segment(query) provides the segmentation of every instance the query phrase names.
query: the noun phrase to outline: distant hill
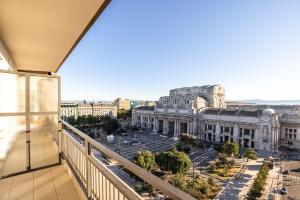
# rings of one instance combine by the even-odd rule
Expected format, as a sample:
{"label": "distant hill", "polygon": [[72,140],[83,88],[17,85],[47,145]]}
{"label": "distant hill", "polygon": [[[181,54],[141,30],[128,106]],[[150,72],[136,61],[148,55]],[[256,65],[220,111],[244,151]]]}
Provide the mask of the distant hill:
{"label": "distant hill", "polygon": [[248,100],[239,100],[227,101],[228,104],[250,104],[267,105],[300,105],[300,100],[265,100],[255,99],[252,99]]}

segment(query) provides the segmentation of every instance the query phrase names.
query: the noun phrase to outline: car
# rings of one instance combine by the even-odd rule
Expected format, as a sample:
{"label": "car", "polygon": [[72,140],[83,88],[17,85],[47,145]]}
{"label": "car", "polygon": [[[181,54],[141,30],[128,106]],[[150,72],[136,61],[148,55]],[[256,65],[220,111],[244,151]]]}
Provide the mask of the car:
{"label": "car", "polygon": [[131,144],[133,146],[137,146],[141,144],[141,142],[139,141],[132,141]]}
{"label": "car", "polygon": [[175,137],[170,138],[174,141],[178,141],[178,139],[179,138]]}
{"label": "car", "polygon": [[128,134],[124,132],[123,134],[122,132],[122,136],[128,136]]}
{"label": "car", "polygon": [[128,140],[124,140],[123,143],[124,144],[129,144],[129,141]]}
{"label": "car", "polygon": [[281,190],[281,194],[287,194],[288,192],[286,188],[282,188]]}
{"label": "car", "polygon": [[288,175],[289,173],[289,171],[288,170],[284,170],[283,173],[284,175]]}

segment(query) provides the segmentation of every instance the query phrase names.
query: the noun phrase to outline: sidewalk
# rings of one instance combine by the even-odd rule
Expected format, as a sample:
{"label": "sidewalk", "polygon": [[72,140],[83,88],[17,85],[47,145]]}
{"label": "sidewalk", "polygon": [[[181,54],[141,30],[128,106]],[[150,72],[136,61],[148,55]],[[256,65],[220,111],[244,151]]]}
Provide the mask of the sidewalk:
{"label": "sidewalk", "polygon": [[254,178],[255,178],[261,165],[263,160],[261,159],[257,159],[259,160],[250,160],[247,165],[247,169],[245,171],[243,175],[242,175],[238,178],[236,178],[229,182],[223,191],[217,199],[220,200],[240,200],[245,199],[245,198]]}
{"label": "sidewalk", "polygon": [[270,200],[268,199],[280,200],[281,198],[279,191],[282,187],[283,181],[283,177],[281,173],[280,172],[280,167],[275,165],[273,169],[269,171],[269,174],[266,183],[265,189],[263,195],[260,199],[263,200]]}

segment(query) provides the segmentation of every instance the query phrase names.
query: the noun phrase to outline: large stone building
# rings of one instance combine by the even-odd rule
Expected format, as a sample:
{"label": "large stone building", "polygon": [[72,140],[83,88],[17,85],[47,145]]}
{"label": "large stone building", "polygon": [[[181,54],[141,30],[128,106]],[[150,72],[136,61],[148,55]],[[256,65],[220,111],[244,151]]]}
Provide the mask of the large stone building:
{"label": "large stone building", "polygon": [[[258,109],[254,108],[250,109],[240,108],[226,108],[225,95],[225,89],[220,85],[211,85],[213,86],[192,87],[188,87],[171,90],[169,96],[161,97],[155,106],[143,106],[135,108],[132,113],[132,124],[142,128],[146,128],[151,129],[155,132],[177,137],[184,134],[190,135],[208,141],[217,143],[226,141],[237,142],[242,147],[271,152],[277,152],[280,142],[281,135],[279,115],[272,108]],[[289,132],[286,136],[290,137]]]}
{"label": "large stone building", "polygon": [[119,110],[130,110],[131,108],[131,101],[129,99],[125,99],[119,98],[115,100],[114,101],[114,105],[118,107],[116,108]]}
{"label": "large stone building", "polygon": [[79,116],[89,115],[98,116],[108,116],[113,118],[117,118],[117,107],[112,104],[104,103],[85,103],[87,104],[81,103],[62,103],[61,106],[61,114],[63,119],[65,119],[68,117],[73,116],[76,118]]}

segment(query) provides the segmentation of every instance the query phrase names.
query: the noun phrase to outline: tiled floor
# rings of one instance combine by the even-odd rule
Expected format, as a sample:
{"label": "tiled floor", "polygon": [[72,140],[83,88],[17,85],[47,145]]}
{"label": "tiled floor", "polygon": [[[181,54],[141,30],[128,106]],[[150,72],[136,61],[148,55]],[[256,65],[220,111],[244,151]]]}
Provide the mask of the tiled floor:
{"label": "tiled floor", "polygon": [[6,179],[0,180],[0,200],[81,200],[74,186],[70,176],[67,172],[65,167],[61,165],[61,166],[54,167],[41,170],[30,173],[28,173]]}

